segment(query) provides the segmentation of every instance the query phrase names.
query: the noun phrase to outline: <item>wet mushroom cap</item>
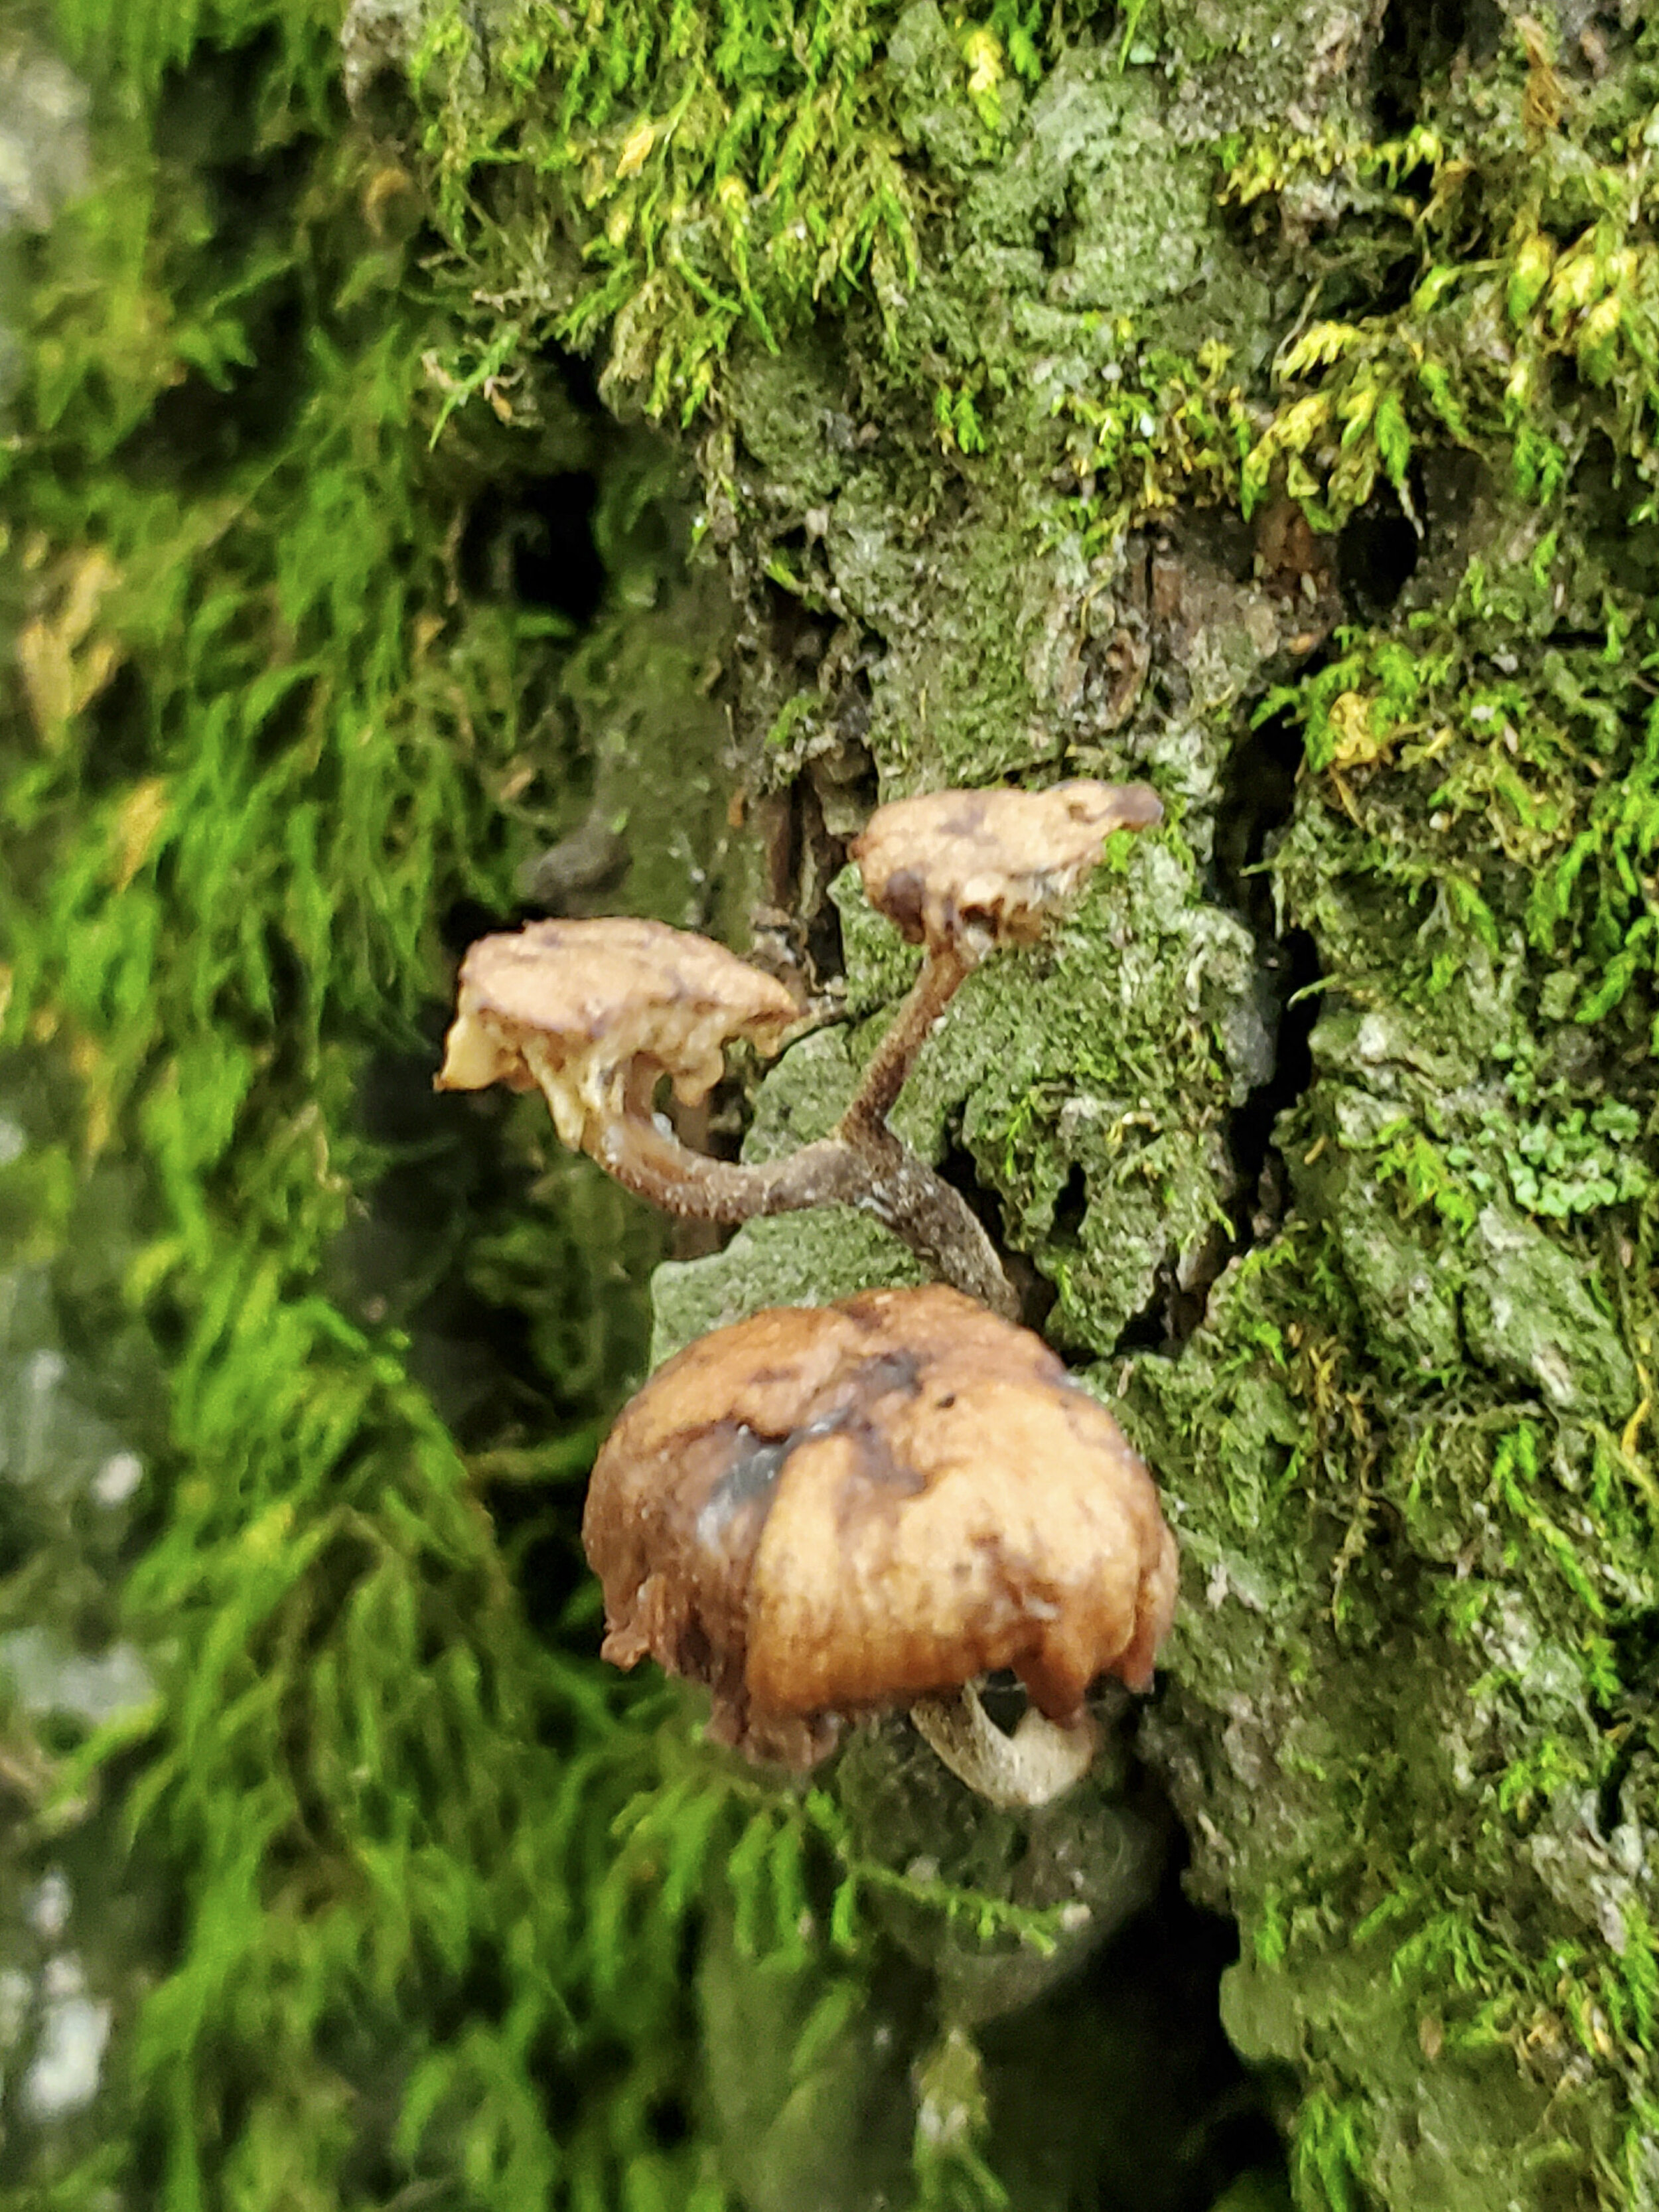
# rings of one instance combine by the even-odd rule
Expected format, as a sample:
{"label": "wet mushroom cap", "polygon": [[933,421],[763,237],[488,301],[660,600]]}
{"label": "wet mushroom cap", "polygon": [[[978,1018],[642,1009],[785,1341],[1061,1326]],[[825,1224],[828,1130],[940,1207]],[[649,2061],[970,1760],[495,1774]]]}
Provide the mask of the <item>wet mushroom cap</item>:
{"label": "wet mushroom cap", "polygon": [[963,944],[980,955],[995,947],[1035,942],[1048,919],[1097,862],[1106,837],[1117,828],[1148,828],[1162,819],[1162,804],[1150,787],[1077,779],[1038,793],[1014,789],[945,790],[890,803],[878,809],[850,848],[872,902],[911,943]]}
{"label": "wet mushroom cap", "polygon": [[622,917],[541,921],[474,942],[461,963],[457,1009],[436,1083],[440,1089],[479,1089],[499,1080],[521,1090],[540,1084],[548,1093],[562,1139],[574,1146],[591,1120],[619,1109],[619,1073],[641,1059],[666,1073],[683,1103],[696,1103],[720,1080],[726,1042],[744,1036],[767,1054],[775,1050],[799,1012],[784,985],[711,941],[653,921]]}
{"label": "wet mushroom cap", "polygon": [[759,1756],[807,1765],[832,1746],[842,1716],[947,1691],[990,1669],[1012,1667],[1046,1717],[1075,1719],[1091,1681],[1107,1673],[1144,1688],[1174,1608],[1177,1556],[1150,1474],[1108,1412],[1076,1386],[1042,1340],[943,1285],[868,1292],[822,1309],[773,1309],[700,1340],[665,1364],[625,1410],[596,1462],[582,1529],[588,1557],[605,1586],[607,1657],[625,1668],[646,1655],[714,1692],[711,1734]]}

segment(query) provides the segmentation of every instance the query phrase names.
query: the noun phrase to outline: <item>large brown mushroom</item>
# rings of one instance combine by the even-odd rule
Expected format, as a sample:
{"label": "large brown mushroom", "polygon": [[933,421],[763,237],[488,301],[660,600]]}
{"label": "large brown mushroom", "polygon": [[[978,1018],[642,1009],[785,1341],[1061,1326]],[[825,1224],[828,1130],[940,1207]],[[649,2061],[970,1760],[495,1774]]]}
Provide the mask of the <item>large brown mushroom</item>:
{"label": "large brown mushroom", "polygon": [[[1042,1341],[944,1286],[866,1292],[823,1309],[771,1309],[695,1343],[666,1364],[624,1411],[596,1461],[583,1522],[584,1547],[605,1588],[607,1658],[628,1668],[646,1655],[712,1691],[711,1736],[756,1757],[807,1768],[832,1748],[848,1717],[906,1705],[950,1764],[998,1802],[1039,1803],[1079,1777],[1095,1748],[1084,1694],[1103,1674],[1144,1689],[1175,1604],[1177,1555],[1150,1474],[1108,1412],[1074,1384]],[[1012,1741],[993,1727],[964,1687],[989,1669],[1016,1672],[1036,1709]]]}

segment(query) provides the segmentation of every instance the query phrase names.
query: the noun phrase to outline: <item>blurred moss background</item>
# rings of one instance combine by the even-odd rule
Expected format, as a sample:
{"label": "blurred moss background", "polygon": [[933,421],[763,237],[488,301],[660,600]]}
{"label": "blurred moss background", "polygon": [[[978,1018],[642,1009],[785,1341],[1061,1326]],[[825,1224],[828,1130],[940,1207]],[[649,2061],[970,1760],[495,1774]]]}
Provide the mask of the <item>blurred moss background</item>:
{"label": "blurred moss background", "polygon": [[514,434],[486,410],[439,434],[446,398],[426,363],[454,319],[413,185],[346,116],[336,10],[258,6],[8,15],[0,57],[0,118],[21,170],[5,241],[4,619],[12,650],[4,745],[3,1364],[5,1462],[5,2174],[9,2203],[253,2204],[720,2203],[696,2142],[659,2151],[659,2114],[689,2104],[692,2015],[676,1942],[693,1875],[665,1894],[611,1834],[614,1817],[659,1780],[653,1694],[602,1675],[574,1528],[595,1430],[640,1369],[656,1225],[528,1115],[495,1103],[440,1112],[428,1085],[456,947],[514,904],[514,869],[585,820],[601,724],[656,716],[679,748],[671,841],[647,837],[623,899],[720,927],[726,796],[685,743],[709,646],[680,568],[684,534],[672,463],[548,375],[536,434]]}

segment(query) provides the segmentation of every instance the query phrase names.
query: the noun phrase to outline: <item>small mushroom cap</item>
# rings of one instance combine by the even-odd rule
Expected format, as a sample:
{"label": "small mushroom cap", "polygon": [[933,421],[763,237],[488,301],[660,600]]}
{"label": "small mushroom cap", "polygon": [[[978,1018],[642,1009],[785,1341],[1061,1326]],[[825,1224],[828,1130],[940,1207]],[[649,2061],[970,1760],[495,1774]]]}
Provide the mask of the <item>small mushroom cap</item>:
{"label": "small mushroom cap", "polygon": [[988,1670],[1012,1666],[1048,1719],[1074,1720],[1091,1681],[1105,1673],[1145,1688],[1175,1606],[1177,1554],[1149,1473],[1108,1412],[1074,1384],[1042,1341],[943,1285],[866,1292],[823,1309],[772,1309],[700,1340],[665,1364],[624,1411],[596,1461],[583,1523],[583,1544],[605,1590],[605,1656],[626,1668],[646,1654],[714,1691],[713,1735],[760,1756],[808,1765],[833,1745],[842,1716],[950,1690]]}
{"label": "small mushroom cap", "polygon": [[926,940],[931,950],[951,944],[979,957],[994,948],[1035,942],[1050,916],[1099,860],[1106,836],[1117,828],[1147,828],[1162,819],[1162,803],[1149,786],[1074,779],[1040,793],[1012,789],[945,790],[894,802],[878,808],[850,848],[872,904],[913,944]]}
{"label": "small mushroom cap", "polygon": [[448,1032],[438,1089],[477,1089],[501,1080],[517,1089],[543,1086],[564,1142],[580,1146],[586,1132],[621,1111],[623,1083],[630,1064],[642,1060],[665,1071],[683,1103],[696,1103],[721,1079],[725,1044],[740,1036],[770,1054],[799,1013],[785,986],[712,941],[653,921],[620,917],[534,921],[518,932],[481,938],[469,948],[460,969],[457,1016]]}

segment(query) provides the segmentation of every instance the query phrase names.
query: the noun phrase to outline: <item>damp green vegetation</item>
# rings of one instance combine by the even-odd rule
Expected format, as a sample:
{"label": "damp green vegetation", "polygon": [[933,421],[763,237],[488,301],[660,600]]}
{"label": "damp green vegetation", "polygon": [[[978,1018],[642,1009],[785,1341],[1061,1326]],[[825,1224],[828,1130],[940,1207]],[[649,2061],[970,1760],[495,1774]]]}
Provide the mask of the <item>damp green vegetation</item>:
{"label": "damp green vegetation", "polygon": [[[1654,971],[1656,927],[1649,888],[1659,833],[1659,723],[1648,671],[1659,665],[1659,644],[1645,601],[1624,583],[1620,564],[1567,557],[1554,528],[1542,535],[1510,591],[1495,590],[1477,556],[1449,611],[1413,614],[1398,635],[1357,636],[1310,683],[1268,693],[1261,714],[1288,714],[1300,728],[1307,767],[1370,857],[1371,872],[1407,892],[1432,891],[1451,938],[1474,940],[1486,961],[1501,961],[1512,927],[1543,972],[1534,984],[1540,1016],[1591,1026],[1609,1018],[1627,1032],[1641,1000],[1634,986]],[[1428,1000],[1453,989],[1465,957],[1449,940],[1418,984]],[[1602,1133],[1614,1138],[1622,1126],[1617,1108],[1605,1107]],[[1407,819],[1427,823],[1428,837],[1405,836]]]}
{"label": "damp green vegetation", "polygon": [[[638,756],[674,744],[681,847],[653,830],[635,871],[617,801],[619,893],[685,921],[717,918],[727,880],[673,696],[700,698],[660,457],[605,437],[551,391],[532,436],[495,422],[438,434],[445,392],[426,364],[452,321],[420,270],[410,179],[344,121],[332,21],[256,8],[172,25],[126,11],[94,106],[99,184],[34,242],[27,355],[4,445],[7,625],[17,672],[3,730],[6,969],[6,1566],[8,1971],[31,1993],[7,2011],[6,2201],[88,2206],[137,2190],[172,2206],[370,2203],[405,2191],[465,2204],[725,2203],[703,2143],[663,2120],[694,2101],[696,2033],[675,1933],[696,1904],[699,1852],[734,1853],[744,1944],[798,1943],[808,1845],[851,1881],[842,1832],[710,1774],[660,1885],[646,1879],[665,1808],[685,1802],[684,1725],[599,1670],[574,1529],[595,1428],[644,1354],[639,1283],[661,1244],[638,1208],[556,1149],[541,1116],[430,1098],[434,1044],[450,974],[445,917],[510,914],[516,868],[579,829],[603,764],[592,729],[625,645],[655,679],[660,728],[618,700]],[[582,619],[514,581],[538,486],[590,478],[605,591]],[[64,2039],[77,2022],[91,2076],[65,2075]],[[836,1940],[854,1955],[863,1926],[849,1895]],[[66,27],[92,60],[101,27],[75,15]]]}
{"label": "damp green vegetation", "polygon": [[[1653,2119],[1647,2069],[1654,2020],[1644,1807],[1652,1759],[1646,1730],[1645,1622],[1654,1605],[1653,1474],[1635,1432],[1598,1421],[1622,1378],[1593,1374],[1594,1402],[1517,1394],[1529,1325],[1517,1316],[1468,1329],[1479,1354],[1440,1376],[1376,1353],[1375,1280],[1357,1286],[1341,1238],[1308,1227],[1237,1268],[1179,1365],[1142,1360],[1128,1382],[1129,1400],[1178,1503],[1197,1602],[1172,1665],[1182,1688],[1156,1724],[1167,1734],[1179,1802],[1215,1803],[1211,1759],[1223,1759],[1242,1780],[1274,1768],[1271,1808],[1227,1825],[1214,1868],[1231,1894],[1253,1897],[1244,1960],[1223,1985],[1229,2031],[1249,2056],[1299,2063],[1311,2095],[1297,2122],[1296,2161],[1310,2201],[1552,2202],[1554,2188],[1597,2186],[1607,2202],[1642,2202]],[[1547,1255],[1508,1246],[1463,1294],[1548,1296]],[[1233,1716],[1225,1747],[1191,1729],[1188,1698]],[[1551,1351],[1597,1316],[1558,1305],[1545,1323]],[[1649,1281],[1646,1244],[1622,1260],[1626,1288]]]}
{"label": "damp green vegetation", "polygon": [[[1002,2205],[978,2051],[938,2022],[927,1969],[910,1969],[911,2040],[896,2046],[868,1987],[903,1933],[1024,1992],[1080,1927],[1071,1877],[1009,1893],[1024,1838],[952,1812],[961,1846],[893,1854],[878,1808],[860,1827],[832,1794],[738,1771],[701,1748],[680,1697],[600,1668],[595,1605],[575,1546],[580,1485],[600,1423],[644,1357],[640,1285],[661,1243],[634,1205],[557,1147],[535,1109],[429,1096],[453,937],[514,908],[521,873],[730,931],[745,900],[707,696],[721,617],[682,568],[672,463],[571,404],[553,368],[461,410],[450,369],[461,310],[432,260],[410,173],[343,112],[331,22],[256,9],[134,13],[97,69],[104,19],[66,9],[64,37],[93,73],[96,185],[33,241],[25,356],[4,447],[8,629],[18,677],[4,723],[5,1110],[0,1182],[9,1247],[0,1377],[9,1501],[3,1586],[8,1971],[27,1992],[2,2039],[21,2089],[0,2168],[7,2203],[93,2207],[133,2191],[168,2204],[721,2207],[735,2201],[708,2081],[726,1991],[771,1991],[788,2032],[742,2086],[809,2118],[878,2056],[894,2117],[881,2183],[938,2208]],[[550,586],[536,517],[585,484],[602,584]]]}
{"label": "damp green vegetation", "polygon": [[[545,337],[586,351],[604,335],[607,390],[687,421],[709,401],[731,341],[741,332],[770,351],[815,312],[843,308],[862,291],[895,325],[905,312],[929,190],[906,160],[887,52],[902,10],[887,0],[817,0],[802,10],[765,0],[720,11],[629,3],[564,14],[532,3],[493,10],[486,35],[461,9],[410,9],[409,84],[431,118],[424,137],[437,207],[456,251],[478,275],[507,262],[515,278],[457,386],[465,394]],[[994,143],[1003,127],[1008,89],[1037,75],[1059,18],[1030,0],[995,0],[941,27],[969,143]],[[951,434],[973,445],[977,434],[969,392],[942,398]],[[536,276],[525,282],[533,240]]]}
{"label": "damp green vegetation", "polygon": [[[1258,490],[1276,475],[1321,519],[1346,515],[1384,480],[1408,501],[1411,456],[1423,444],[1509,453],[1517,489],[1547,501],[1564,485],[1593,432],[1607,435],[1638,484],[1654,472],[1656,262],[1646,218],[1656,147],[1651,125],[1659,64],[1648,29],[1611,72],[1557,71],[1554,28],[1529,21],[1498,66],[1440,92],[1425,118],[1400,138],[1372,143],[1328,134],[1310,138],[1242,138],[1226,145],[1224,197],[1242,209],[1274,208],[1292,223],[1310,204],[1344,216],[1355,259],[1324,285],[1317,313],[1280,348],[1274,368],[1286,396],[1245,468],[1247,490]],[[1359,255],[1411,285],[1403,307],[1369,313]]]}
{"label": "damp green vegetation", "polygon": [[[364,29],[362,71],[394,59],[420,110],[423,175],[480,323],[451,363],[453,404],[511,388],[525,361],[548,342],[600,352],[602,391],[615,405],[669,419],[728,418],[734,363],[780,353],[806,328],[843,317],[860,331],[871,406],[888,411],[902,392],[920,441],[966,459],[1012,447],[1051,415],[1073,426],[1080,477],[1125,478],[1112,512],[1234,482],[1251,434],[1221,337],[1173,347],[1131,311],[1177,295],[1195,270],[1177,222],[1205,225],[1215,156],[1168,140],[1140,84],[1087,34],[1088,15],[1000,0],[986,10],[841,0],[784,11],[764,1],[712,17],[694,8],[607,7],[580,17],[526,3],[477,15],[442,4],[400,10],[392,33]],[[1057,295],[1024,234],[1033,224],[1064,224],[1079,156],[1095,137],[1093,242]],[[1173,193],[1164,236],[1114,223],[1104,192],[1127,161],[1145,193]],[[734,489],[717,458],[708,474],[716,508]]]}
{"label": "damp green vegetation", "polygon": [[[1261,2115],[1279,2120],[1305,2212],[1659,2202],[1654,1382],[1659,800],[1653,26],[1601,15],[1447,34],[1434,9],[1139,6],[358,6],[193,5],[62,4],[56,33],[93,82],[98,183],[0,270],[31,283],[4,446],[6,1083],[0,1201],[20,1255],[0,1336],[7,1472],[52,1437],[78,1483],[16,1508],[0,1595],[7,1863],[27,1894],[45,1991],[58,1871],[82,1900],[118,1865],[114,1933],[69,1921],[109,2037],[96,2106],[7,2133],[9,2201],[91,2207],[160,2172],[167,2204],[797,2207],[1249,2209],[1285,2202]],[[606,1674],[574,1531],[598,1431],[647,1352],[639,1285],[662,1239],[522,1102],[433,1100],[426,1090],[455,945],[520,897],[628,906],[739,941],[759,884],[732,788],[771,825],[767,927],[848,1016],[793,1047],[758,1093],[746,1143],[760,1155],[828,1125],[908,971],[840,864],[876,792],[1074,772],[1150,776],[1167,821],[1111,858],[1052,941],[975,976],[927,1048],[901,1108],[906,1135],[977,1182],[1043,1322],[1156,1465],[1185,1554],[1183,1613],[1133,1744],[1053,1820],[985,1820],[891,1722],[806,1784],[722,1763],[678,1693]],[[879,1231],[825,1216],[764,1223],[658,1277],[657,1350],[773,1298],[829,1296],[905,1271]],[[1160,1898],[1097,1953],[1150,1887],[1173,1805],[1208,1923]],[[611,414],[691,431],[675,450],[584,400],[558,349],[592,357]],[[41,2007],[6,2045],[8,2078],[36,2078]],[[594,550],[574,575],[548,516]]]}
{"label": "damp green vegetation", "polygon": [[[1269,6],[1110,11],[835,5],[809,10],[605,8],[590,21],[531,4],[493,11],[487,35],[458,7],[411,7],[400,35],[443,226],[490,317],[456,369],[457,399],[491,389],[541,342],[601,348],[607,394],[654,416],[726,411],[732,354],[772,353],[824,310],[848,319],[884,407],[903,392],[919,433],[961,459],[1032,448],[1041,418],[1057,417],[1101,527],[1195,499],[1255,501],[1286,489],[1322,526],[1340,522],[1385,484],[1409,501],[1413,453],[1434,444],[1510,453],[1518,483],[1547,495],[1564,482],[1590,422],[1602,422],[1642,476],[1650,470],[1656,285],[1645,222],[1658,61],[1643,29],[1617,69],[1595,75],[1542,22],[1430,99],[1431,118],[1377,137],[1356,84],[1337,82],[1358,31],[1334,15],[1314,70],[1328,114],[1316,130],[1259,127],[1298,87],[1306,27]],[[1268,363],[1261,335],[1311,236],[1321,236],[1320,278]]]}
{"label": "damp green vegetation", "polygon": [[[1559,2188],[1595,2189],[1607,2203],[1650,2202],[1654,2135],[1650,1685],[1658,1502],[1650,1424],[1655,1338],[1653,872],[1653,647],[1639,515],[1614,558],[1599,549],[1595,519],[1607,485],[1593,466],[1567,482],[1551,515],[1494,499],[1454,592],[1372,629],[1346,631],[1316,677],[1265,694],[1259,719],[1289,718],[1304,760],[1298,805],[1271,862],[1280,911],[1316,942],[1322,981],[1310,1086],[1278,1127],[1292,1206],[1284,1231],[1228,1272],[1178,1364],[1139,1361],[1129,1386],[1148,1446],[1177,1498],[1200,1606],[1183,1692],[1231,1711],[1265,1637],[1273,1680],[1220,1755],[1244,1779],[1272,1744],[1285,1790],[1274,1824],[1238,1822],[1218,1853],[1228,1894],[1256,1899],[1225,2004],[1239,2048],[1265,2059],[1301,2051],[1319,2094],[1297,2123],[1297,2168],[1339,2204],[1363,2185],[1396,2203],[1548,2202]],[[1173,1771],[1214,1811],[1190,1741],[1173,1752]],[[1393,2063],[1414,2069],[1410,2098],[1379,2088]]]}

